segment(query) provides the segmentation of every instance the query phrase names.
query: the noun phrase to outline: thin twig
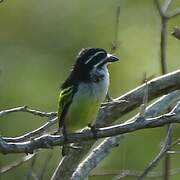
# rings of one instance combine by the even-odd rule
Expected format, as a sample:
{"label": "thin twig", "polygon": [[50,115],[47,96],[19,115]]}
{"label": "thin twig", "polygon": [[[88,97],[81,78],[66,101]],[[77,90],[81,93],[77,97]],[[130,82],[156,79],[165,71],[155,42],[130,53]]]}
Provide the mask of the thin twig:
{"label": "thin twig", "polygon": [[167,38],[167,20],[168,20],[166,16],[166,12],[171,2],[171,0],[165,0],[164,5],[162,8],[159,2],[159,0],[155,0],[155,4],[158,10],[161,20],[161,33],[160,38],[161,36],[160,41],[160,61],[162,74],[166,74],[167,72],[167,65],[166,54]]}
{"label": "thin twig", "polygon": [[[160,15],[161,21],[161,31],[160,48],[160,54],[161,70],[162,74],[166,74],[168,72],[167,61],[167,28],[167,24],[169,19],[174,17],[178,15],[180,12],[178,11],[171,13],[168,14],[168,9],[172,2],[172,0],[164,0],[164,3],[161,8],[161,6],[159,2],[159,0],[156,0],[155,3]],[[164,180],[168,180],[169,179],[170,161],[170,154],[168,154],[165,156],[164,169]],[[173,132],[169,130],[171,129],[171,125],[168,125],[167,128],[167,134],[169,134],[169,141],[168,140],[169,145],[169,147],[172,141],[172,134],[170,134],[168,133],[171,132],[171,133]]]}
{"label": "thin twig", "polygon": [[0,112],[0,116],[6,115],[11,113],[20,112],[24,112],[28,113],[42,117],[46,117],[51,118],[56,116],[58,114],[55,112],[44,112],[37,110],[31,109],[26,106],[20,106],[22,107],[18,107],[5,110],[1,110]]}
{"label": "thin twig", "polygon": [[115,53],[117,50],[119,46],[118,36],[119,32],[119,26],[120,12],[120,6],[118,6],[116,11],[115,24],[115,34],[114,32],[115,36],[114,34],[114,40],[112,44],[111,49],[112,53]]}
{"label": "thin twig", "polygon": [[164,0],[164,3],[162,7],[162,10],[164,14],[166,13],[168,9],[172,2],[172,0]]}
{"label": "thin twig", "polygon": [[180,154],[180,151],[177,151],[171,150],[166,152],[169,154]]}
{"label": "thin twig", "polygon": [[144,171],[142,174],[138,179],[139,180],[144,180],[144,179],[147,175],[153,168],[157,166],[158,163],[162,158],[165,154],[169,148],[169,146],[170,142],[169,144],[171,134],[172,132],[172,125],[168,130],[166,138],[163,146],[160,152],[153,160],[149,165]]}
{"label": "thin twig", "polygon": [[145,89],[143,101],[142,105],[140,107],[139,117],[144,117],[145,115],[145,113],[148,101],[148,84],[146,79],[145,81]]}
{"label": "thin twig", "polygon": [[167,18],[170,19],[174,18],[180,15],[180,8],[175,9],[174,11],[170,12],[167,14]]}
{"label": "thin twig", "polygon": [[[168,151],[172,148],[171,147],[177,144],[177,140],[175,143],[171,144],[172,138],[173,127],[171,124],[168,129],[165,141],[163,146],[158,155],[154,158],[152,162],[151,161],[148,167],[147,167],[139,178],[139,180],[143,180],[152,169],[157,166],[158,162],[166,155],[167,151]],[[173,113],[177,113],[180,109],[180,102],[178,102],[176,106],[175,106],[171,112]],[[168,173],[168,178],[169,176],[169,171]],[[168,171],[170,170],[168,167]]]}
{"label": "thin twig", "polygon": [[18,137],[2,137],[3,140],[7,142],[21,142],[26,140],[30,138],[34,138],[34,137],[42,135],[42,134],[48,130],[48,128],[49,128],[57,122],[57,118],[53,118],[55,119],[51,119],[46,123],[40,127],[23,135]]}
{"label": "thin twig", "polygon": [[[89,175],[91,177],[103,177],[112,176],[116,176],[116,177],[112,179],[115,180],[119,180],[123,179],[127,177],[139,177],[142,173],[142,171],[140,171],[125,169],[127,170],[108,170],[96,171]],[[146,176],[149,178],[161,178],[163,176],[162,172],[154,171],[152,172],[151,172]],[[175,168],[170,170],[170,174],[171,176],[176,175],[180,173],[180,168]]]}
{"label": "thin twig", "polygon": [[164,16],[164,14],[161,7],[159,0],[155,0],[155,4],[160,16]]}
{"label": "thin twig", "polygon": [[[117,49],[118,51],[119,45],[118,37],[119,29],[119,25],[120,11],[120,6],[118,6],[116,11],[115,24],[115,33],[114,40],[111,45],[111,51],[112,53],[116,53]],[[110,95],[109,90],[106,97],[109,102],[113,101],[113,99]]]}

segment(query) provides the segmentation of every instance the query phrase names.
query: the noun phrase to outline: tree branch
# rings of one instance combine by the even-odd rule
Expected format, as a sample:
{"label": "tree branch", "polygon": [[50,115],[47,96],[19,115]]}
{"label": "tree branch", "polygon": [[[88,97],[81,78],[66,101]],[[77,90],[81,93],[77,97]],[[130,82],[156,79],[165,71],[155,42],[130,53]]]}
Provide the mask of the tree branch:
{"label": "tree branch", "polygon": [[[125,114],[129,112],[142,104],[144,95],[145,84],[143,84],[135,89],[113,100],[112,102],[104,103],[103,104],[98,115],[96,122],[96,126],[103,127],[101,126],[106,126],[110,124]],[[73,173],[81,162],[84,157],[89,151],[95,142],[95,140],[92,141],[80,143],[76,145],[82,147],[82,149],[77,151],[71,149],[69,155],[64,157],[59,164],[55,171],[53,175],[52,180],[58,180],[62,178],[60,177],[64,177],[64,179],[70,179]],[[180,89],[180,70],[168,74],[154,79],[148,82],[148,101],[167,93],[174,91],[172,90]]]}
{"label": "tree branch", "polygon": [[[169,126],[167,134],[165,140],[165,142],[160,152],[153,160],[149,165],[144,171],[140,177],[139,180],[143,180],[147,175],[158,163],[165,154],[166,156],[167,151],[170,150],[171,146],[171,142],[172,136],[173,126],[171,126],[173,125]],[[176,112],[180,111],[180,100],[179,102],[170,113],[172,112],[173,113],[178,113]]]}
{"label": "tree branch", "polygon": [[168,19],[174,18],[180,15],[180,8],[178,8],[173,11],[168,13],[167,16]]}
{"label": "tree branch", "polygon": [[57,122],[58,118],[54,118],[52,119],[51,119],[46,123],[40,127],[23,135],[18,137],[2,137],[3,140],[7,142],[21,142],[26,140],[30,138],[33,138],[42,134],[49,128]]}
{"label": "tree branch", "polygon": [[55,117],[57,114],[56,112],[44,112],[28,108],[27,106],[20,106],[22,107],[18,107],[5,110],[1,110],[0,112],[0,116],[6,115],[11,113],[20,112],[24,112],[28,113],[42,117],[46,117],[51,118]]}
{"label": "tree branch", "polygon": [[[119,180],[124,179],[127,177],[138,177],[143,173],[140,171],[126,169],[124,170],[114,170],[93,172],[90,176],[93,177],[102,177],[113,176],[117,176],[113,179],[115,180]],[[155,179],[159,178],[162,178],[163,174],[162,173],[157,171],[152,171],[154,172],[150,172],[147,177],[150,178],[155,178],[153,179],[157,178]],[[180,168],[170,169],[170,174],[171,176],[176,175],[180,173]]]}
{"label": "tree branch", "polygon": [[[102,106],[99,114],[97,120],[97,125],[100,126],[108,125],[118,118],[142,104],[144,88],[145,88],[145,84],[144,84],[124,95],[118,98],[114,99],[114,102],[104,103]],[[148,90],[148,95],[149,99],[147,100],[151,100],[162,95],[166,93],[172,92],[173,90],[180,89],[180,70],[176,71],[152,80],[148,82],[149,92]],[[77,167],[79,163],[84,156],[89,150],[94,143],[96,141],[92,140],[94,141],[85,142],[81,142],[83,143],[82,147],[84,147],[86,144],[86,148],[82,149],[81,149],[80,153],[76,150],[72,150],[69,156],[64,158],[61,164],[60,170],[57,170],[61,173],[60,174],[65,172],[69,174],[67,176],[71,177],[72,174]],[[51,147],[51,143],[49,143],[49,136],[45,135],[40,138],[35,138],[35,140],[19,143],[10,143],[5,142],[1,137],[0,143],[1,147],[5,145],[7,147],[6,145],[10,146],[12,149],[9,151],[13,152],[13,146],[17,144],[20,149],[14,149],[16,150],[20,153],[21,152],[25,152],[27,153],[32,151],[32,148],[28,149],[28,148],[27,144],[31,144],[31,145],[38,141],[42,143],[41,145],[37,147],[37,145],[35,148],[42,147],[49,148]],[[53,137],[53,145],[57,145],[59,140],[57,136],[50,136],[50,141],[52,140],[51,137]],[[9,152],[4,151],[5,149],[0,148],[2,152],[7,153]],[[72,168],[71,170],[68,168],[70,163]]]}
{"label": "tree branch", "polygon": [[[110,153],[112,148],[117,146],[124,136],[120,136],[122,135],[118,136],[107,138],[87,156],[83,162],[81,163],[73,174],[71,179],[74,180],[79,178],[80,179],[85,179],[96,166]],[[145,112],[144,117],[148,118],[150,117],[154,117],[166,111],[167,112],[169,108],[170,107],[176,103],[177,103],[178,100],[177,100],[180,96],[180,91],[175,91],[168,95],[166,95],[159,99],[155,102],[149,106],[147,107]],[[135,121],[136,118],[139,117],[139,114],[138,114],[129,121],[127,122],[131,122]]]}
{"label": "tree branch", "polygon": [[169,140],[170,142],[172,131],[172,127],[174,126],[170,126],[168,129],[168,130],[165,140],[164,144],[161,150],[158,155],[154,158],[152,162],[151,161],[148,167],[147,167],[138,179],[139,180],[144,180],[144,179],[153,168],[157,166],[158,163],[166,153],[170,146]]}
{"label": "tree branch", "polygon": [[[136,118],[134,122],[127,122],[120,124],[112,126],[97,129],[97,135],[96,133],[97,138],[103,138],[127,133],[136,131],[142,129],[159,127],[172,123],[180,123],[180,102],[177,107],[178,111],[173,111],[169,113],[153,118],[147,118],[147,119],[140,117],[142,118]],[[0,152],[5,154],[10,153],[33,153],[34,149],[45,148],[49,148],[57,145],[61,146],[65,143],[66,143],[63,136],[53,135],[43,135],[43,136],[36,138],[31,141],[24,142],[20,143],[9,143],[5,142],[1,137],[0,142]],[[73,143],[82,141],[93,140],[94,136],[91,130],[88,129],[82,132],[69,134],[67,135],[68,141],[69,143]]]}
{"label": "tree branch", "polygon": [[[120,117],[128,112],[129,112],[142,104],[144,95],[144,90],[146,86],[146,84],[144,84],[140,86],[124,95],[123,95],[118,98],[114,99],[114,101],[112,102],[104,103],[98,116],[97,120],[96,125],[103,126],[110,124]],[[180,89],[180,70],[178,70],[173,72],[159,77],[152,80],[148,82],[148,102],[151,100],[168,93],[173,91],[174,90]]]}
{"label": "tree branch", "polygon": [[165,0],[163,5],[162,8],[163,13],[166,13],[169,7],[172,2],[172,0]]}
{"label": "tree branch", "polygon": [[101,143],[87,156],[85,160],[81,163],[73,174],[71,178],[73,180],[83,180],[88,177],[89,173],[111,152],[112,148],[119,146],[120,142],[122,141],[124,136],[122,135],[118,136],[116,136],[109,138],[107,138]]}
{"label": "tree branch", "polygon": [[[155,4],[158,10],[161,20],[161,30],[160,47],[160,54],[161,70],[162,74],[166,74],[168,72],[167,61],[167,26],[168,20],[169,20],[174,17],[175,17],[180,14],[180,13],[179,9],[175,10],[174,12],[168,13],[168,9],[172,2],[172,0],[164,0],[164,2],[162,6],[160,5],[159,0],[155,0]],[[164,180],[168,180],[169,175],[170,163],[170,156],[168,153],[165,158],[164,169]],[[167,127],[167,134],[169,134],[169,146],[171,143],[172,139],[172,135],[168,133],[171,128],[169,124]],[[170,132],[172,132],[171,130]]]}

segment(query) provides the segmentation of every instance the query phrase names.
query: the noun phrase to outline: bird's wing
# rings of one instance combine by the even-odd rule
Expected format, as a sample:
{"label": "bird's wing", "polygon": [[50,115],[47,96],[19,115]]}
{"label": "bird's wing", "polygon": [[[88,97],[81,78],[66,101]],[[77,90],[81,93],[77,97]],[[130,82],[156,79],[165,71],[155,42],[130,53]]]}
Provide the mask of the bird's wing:
{"label": "bird's wing", "polygon": [[59,101],[58,99],[59,104],[58,111],[59,127],[61,128],[63,126],[65,117],[69,107],[72,101],[73,96],[74,92],[74,90],[73,86],[66,88],[61,90],[59,97]]}

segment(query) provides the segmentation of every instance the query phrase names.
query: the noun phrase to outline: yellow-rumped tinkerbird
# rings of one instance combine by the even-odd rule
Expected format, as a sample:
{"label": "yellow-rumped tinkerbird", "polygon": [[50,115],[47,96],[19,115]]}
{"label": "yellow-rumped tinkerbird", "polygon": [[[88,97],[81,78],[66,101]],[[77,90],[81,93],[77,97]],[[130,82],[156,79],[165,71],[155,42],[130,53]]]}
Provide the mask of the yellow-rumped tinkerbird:
{"label": "yellow-rumped tinkerbird", "polygon": [[74,132],[86,126],[95,120],[99,109],[102,102],[104,101],[108,91],[109,83],[109,74],[108,70],[107,65],[112,62],[118,61],[117,57],[108,53],[102,48],[85,48],[80,51],[76,59],[76,61],[70,74],[63,84],[62,84],[58,102],[59,104],[58,110],[59,128],[61,129],[65,139],[68,141],[67,137],[67,133]]}

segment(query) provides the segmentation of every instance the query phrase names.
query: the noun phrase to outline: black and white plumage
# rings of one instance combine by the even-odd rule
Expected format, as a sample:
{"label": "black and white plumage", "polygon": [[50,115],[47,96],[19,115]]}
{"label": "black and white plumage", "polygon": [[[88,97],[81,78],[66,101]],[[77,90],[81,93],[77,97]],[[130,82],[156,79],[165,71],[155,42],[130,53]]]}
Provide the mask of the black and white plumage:
{"label": "black and white plumage", "polygon": [[108,63],[114,62],[118,60],[118,58],[114,56],[107,53],[104,49],[100,48],[87,48],[81,50],[78,55],[74,66],[69,76],[62,85],[60,94],[59,99],[59,111],[58,109],[59,124],[60,128],[62,127],[69,132],[77,130],[86,126],[91,122],[94,121],[97,115],[100,105],[105,98],[108,90],[109,84],[109,74],[107,66]]}
{"label": "black and white plumage", "polygon": [[105,64],[105,67],[108,63],[119,60],[118,59],[118,58],[112,55],[108,54],[107,53],[104,49],[100,48],[85,48],[80,51],[78,55],[74,66],[69,76],[65,82],[63,83],[62,88],[65,88],[71,85],[72,84],[77,84],[81,82],[89,82],[95,80],[93,76],[91,75],[91,71],[97,72],[97,81],[99,77],[100,79],[101,77],[101,75],[98,76],[98,71],[102,69]]}

